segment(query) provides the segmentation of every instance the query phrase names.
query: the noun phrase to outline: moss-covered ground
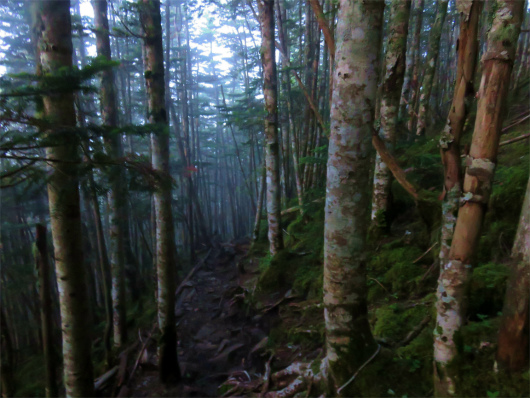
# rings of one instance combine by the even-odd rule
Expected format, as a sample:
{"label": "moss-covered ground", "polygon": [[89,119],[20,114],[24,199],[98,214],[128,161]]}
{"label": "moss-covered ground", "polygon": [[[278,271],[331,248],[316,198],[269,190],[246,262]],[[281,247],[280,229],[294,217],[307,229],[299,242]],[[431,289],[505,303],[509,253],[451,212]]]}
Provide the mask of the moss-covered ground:
{"label": "moss-covered ground", "polygon": [[[356,380],[364,396],[431,396],[433,392],[433,331],[435,319],[434,301],[438,272],[438,226],[421,216],[412,199],[395,181],[392,187],[392,204],[387,215],[385,231],[370,239],[367,267],[369,317],[373,332],[382,349],[377,359],[363,370]],[[509,259],[529,172],[529,147],[526,141],[501,147],[492,193],[468,290],[467,322],[458,338],[461,355],[459,389],[465,397],[526,397],[530,395],[528,370],[521,373],[510,375],[494,370],[497,334],[510,264]],[[281,358],[272,366],[277,370],[297,360],[309,360],[323,355],[324,329],[322,301],[324,205],[321,201],[304,208],[304,215],[289,213],[283,220],[285,251],[272,260],[267,254],[266,230],[263,224],[260,241],[255,244],[248,261],[256,260],[258,276],[254,279],[256,303],[275,292],[280,296],[290,289],[298,296],[295,302],[286,300],[279,305],[278,314],[269,335],[269,350]],[[437,196],[441,194],[442,168],[435,128],[419,142],[398,144],[397,155],[410,180]],[[516,126],[503,135],[501,141],[516,137],[528,131],[528,123]],[[471,119],[463,144],[470,143],[472,126]],[[415,338],[403,342],[416,327]]]}

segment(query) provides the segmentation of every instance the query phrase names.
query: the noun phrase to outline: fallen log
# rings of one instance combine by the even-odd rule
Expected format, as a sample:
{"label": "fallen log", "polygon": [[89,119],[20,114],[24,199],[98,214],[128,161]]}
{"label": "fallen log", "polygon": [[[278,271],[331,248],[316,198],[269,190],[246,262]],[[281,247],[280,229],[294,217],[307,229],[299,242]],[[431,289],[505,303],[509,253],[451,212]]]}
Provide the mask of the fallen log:
{"label": "fallen log", "polygon": [[102,391],[112,379],[118,372],[118,366],[115,366],[102,375],[97,378],[94,382],[94,387],[95,391]]}

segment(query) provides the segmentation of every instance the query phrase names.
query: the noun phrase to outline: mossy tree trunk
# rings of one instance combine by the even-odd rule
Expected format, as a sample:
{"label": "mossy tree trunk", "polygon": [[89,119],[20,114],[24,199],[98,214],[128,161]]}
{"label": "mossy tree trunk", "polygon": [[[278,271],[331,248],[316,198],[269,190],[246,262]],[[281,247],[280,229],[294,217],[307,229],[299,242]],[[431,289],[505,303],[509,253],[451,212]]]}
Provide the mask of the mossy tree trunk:
{"label": "mossy tree trunk", "polygon": [[141,4],[141,21],[144,27],[144,53],[145,77],[148,99],[149,121],[154,129],[151,135],[153,169],[157,172],[156,181],[156,190],[154,196],[156,219],[156,263],[158,287],[157,304],[158,325],[161,333],[158,349],[159,359],[159,373],[161,381],[165,383],[175,383],[181,378],[177,354],[177,340],[175,310],[176,268],[176,248],[174,238],[174,227],[171,203],[172,198],[171,191],[172,181],[169,172],[169,128],[167,118],[165,98],[164,69],[160,5],[159,0],[144,0]]}
{"label": "mossy tree trunk", "polygon": [[448,0],[438,0],[437,9],[435,20],[430,32],[429,41],[429,46],[424,69],[424,76],[422,82],[417,121],[416,136],[423,136],[425,132],[430,98],[437,66],[438,59],[440,48],[443,26],[447,12],[448,4]]}
{"label": "mossy tree trunk", "polygon": [[266,181],[267,185],[266,196],[268,227],[268,235],[270,247],[270,254],[274,256],[283,248],[283,240],[281,228],[281,204],[280,171],[278,134],[277,84],[277,79],[275,55],[274,22],[274,0],[258,0],[259,18],[262,39],[261,54],[263,69],[263,88],[266,112],[265,121],[266,157]]}
{"label": "mossy tree trunk", "polygon": [[[393,148],[396,138],[399,107],[401,91],[406,67],[406,50],[411,1],[393,0],[391,6],[384,65],[384,75],[381,90],[380,118],[381,122],[379,134],[389,148]],[[374,226],[381,227],[387,210],[391,183],[391,172],[378,154],[376,154],[374,177],[374,183],[372,199],[372,222]]]}
{"label": "mossy tree trunk", "polygon": [[513,266],[508,280],[498,341],[497,362],[500,368],[515,371],[524,369],[529,364],[529,338],[530,330],[529,326],[530,278],[530,179],[529,177],[518,228],[512,252],[512,256],[516,262]]}
{"label": "mossy tree trunk", "polygon": [[[114,346],[121,347],[125,343],[127,338],[125,292],[125,245],[126,241],[125,236],[128,232],[124,227],[124,220],[127,216],[126,208],[127,204],[124,188],[125,175],[123,166],[117,166],[111,167],[109,177],[111,185],[111,190],[109,194],[110,214],[110,262],[112,281],[111,289],[112,295],[113,323]],[[114,159],[118,160],[123,157],[123,152],[121,136],[116,130],[118,123],[117,103],[113,69],[109,68],[101,73],[100,101],[103,125],[107,128],[105,139],[108,154]],[[109,36],[109,26],[107,12],[107,0],[98,0],[92,2],[94,10],[96,33],[96,46],[98,55],[108,61],[111,61],[111,50]]]}
{"label": "mossy tree trunk", "polygon": [[[74,96],[72,91],[43,95],[43,114],[55,129],[49,129],[48,136],[58,144],[46,149],[47,158],[54,159],[48,182],[48,193],[52,233],[55,253],[55,260],[60,297],[63,345],[64,381],[67,397],[94,397],[93,372],[91,357],[90,323],[86,282],[86,270],[82,251],[78,164],[80,160],[78,152],[79,136],[68,129],[76,127],[76,116],[74,106]],[[40,68],[44,77],[51,76],[60,70],[72,67],[72,47],[70,1],[45,0],[34,3],[35,9],[34,29],[40,56]]]}
{"label": "mossy tree trunk", "polygon": [[57,374],[57,365],[54,340],[52,290],[50,275],[50,271],[47,242],[47,230],[45,225],[41,224],[37,224],[36,228],[35,259],[38,276],[42,334],[42,342],[45,362],[46,384],[46,397],[58,397]]}
{"label": "mossy tree trunk", "polygon": [[456,5],[460,15],[460,31],[457,46],[458,50],[457,71],[452,103],[445,126],[440,138],[441,157],[444,168],[444,181],[443,194],[440,251],[439,256],[442,270],[447,262],[457,216],[462,188],[460,148],[460,139],[463,133],[464,126],[475,92],[473,85],[478,47],[478,40],[477,36],[482,6],[482,2],[478,0],[471,1],[465,0],[459,0]]}
{"label": "mossy tree trunk", "polygon": [[[366,282],[364,255],[366,234],[370,220],[370,170],[372,166],[370,159],[373,116],[376,97],[384,5],[384,1],[341,0],[339,5],[333,95],[331,114],[331,133],[329,143],[325,213],[324,270],[324,296],[327,358],[331,389],[337,392],[369,357],[375,352],[377,345],[371,333],[367,317]],[[344,396],[354,396],[355,392],[351,385],[341,391]]]}
{"label": "mossy tree trunk", "polygon": [[488,50],[482,58],[483,73],[478,95],[479,99],[473,137],[469,154],[466,162],[467,166],[463,186],[462,206],[459,211],[448,260],[441,272],[438,283],[436,308],[437,314],[434,349],[435,396],[458,396],[458,368],[455,360],[459,354],[455,339],[465,320],[465,290],[479,238],[482,224],[490,194],[503,119],[505,114],[504,110],[523,13],[524,2],[519,0],[497,1],[495,16],[488,37]]}

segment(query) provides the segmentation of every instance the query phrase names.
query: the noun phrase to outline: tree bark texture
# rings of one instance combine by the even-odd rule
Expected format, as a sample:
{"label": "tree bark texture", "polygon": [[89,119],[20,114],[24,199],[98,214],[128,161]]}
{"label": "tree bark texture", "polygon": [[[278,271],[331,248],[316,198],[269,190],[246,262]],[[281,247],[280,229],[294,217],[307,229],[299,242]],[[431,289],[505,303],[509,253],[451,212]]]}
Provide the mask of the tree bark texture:
{"label": "tree bark texture", "polygon": [[[394,146],[396,138],[400,98],[401,91],[406,67],[406,49],[411,1],[395,0],[390,5],[390,15],[384,64],[384,74],[381,93],[380,116],[381,125],[379,134],[390,149]],[[372,199],[372,222],[376,225],[382,221],[387,209],[391,183],[391,172],[378,154],[376,154],[374,177],[374,183]]]}
{"label": "tree bark texture", "polygon": [[[43,96],[43,114],[57,129],[48,131],[49,137],[57,140],[58,145],[46,148],[47,157],[55,160],[49,174],[48,193],[52,232],[55,254],[55,260],[60,297],[63,345],[64,381],[67,397],[86,397],[94,395],[93,370],[91,359],[91,330],[86,283],[86,270],[84,265],[82,249],[78,166],[79,159],[78,150],[79,140],[78,135],[67,129],[76,127],[76,118],[74,106],[74,96],[71,92]],[[34,3],[36,7],[34,25],[40,57],[40,66],[43,76],[49,76],[61,69],[72,67],[72,47],[70,1],[45,0]]]}
{"label": "tree bark texture", "polygon": [[444,197],[442,205],[441,242],[439,257],[441,266],[443,269],[448,257],[458,212],[462,187],[461,174],[460,139],[463,133],[464,125],[475,94],[473,85],[478,47],[478,41],[477,36],[482,6],[482,1],[458,0],[457,5],[460,16],[460,31],[457,44],[458,52],[457,71],[453,99],[444,130],[442,131],[439,143],[441,150],[441,156],[444,169]]}
{"label": "tree bark texture", "polygon": [[151,135],[153,168],[157,173],[156,189],[154,197],[156,220],[156,261],[158,293],[157,310],[158,324],[161,334],[158,347],[159,357],[159,373],[161,381],[165,383],[175,383],[181,378],[177,354],[177,343],[176,322],[174,309],[175,305],[176,276],[176,250],[174,238],[174,227],[171,203],[172,198],[171,189],[172,182],[169,172],[169,129],[165,104],[164,63],[163,55],[160,4],[159,0],[143,0],[141,7],[141,20],[145,29],[144,35],[145,77],[148,99],[149,121],[152,125],[154,130]]}
{"label": "tree bark texture", "polygon": [[[112,294],[113,324],[114,345],[120,347],[124,344],[127,338],[125,294],[125,246],[126,240],[124,235],[129,233],[124,227],[124,220],[127,215],[126,207],[127,203],[123,183],[125,179],[124,169],[120,166],[115,166],[110,169],[110,178],[111,189],[109,193],[110,211],[110,261],[112,281],[111,290]],[[116,129],[118,122],[117,102],[113,69],[108,68],[101,73],[100,101],[103,125],[107,128],[105,139],[108,154],[114,159],[119,159],[123,157],[123,151],[121,135]],[[109,26],[107,12],[107,0],[98,0],[93,2],[96,32],[96,46],[98,56],[103,58],[107,61],[111,61],[111,50],[109,36]]]}
{"label": "tree bark texture", "polygon": [[459,331],[465,320],[465,290],[479,238],[483,220],[490,195],[503,119],[505,114],[504,110],[523,13],[524,2],[520,0],[499,0],[497,4],[495,16],[488,37],[488,50],[482,57],[483,73],[478,94],[479,99],[473,137],[469,154],[466,160],[466,169],[463,186],[463,195],[448,260],[441,272],[438,283],[436,308],[437,314],[434,349],[435,396],[458,396],[458,368],[451,363],[459,356],[454,334]]}
{"label": "tree bark texture", "polygon": [[41,224],[37,224],[36,229],[36,249],[35,254],[36,266],[38,274],[39,292],[41,316],[42,338],[45,364],[46,382],[46,397],[57,397],[58,393],[57,378],[56,374],[57,368],[54,339],[53,320],[53,314],[52,291],[50,275],[50,270],[47,246],[47,231],[45,225]]}
{"label": "tree bark texture", "polygon": [[429,41],[429,47],[425,64],[420,96],[416,132],[416,136],[424,136],[426,125],[428,114],[428,110],[430,98],[437,66],[438,58],[440,50],[440,41],[448,6],[448,0],[438,0],[437,9],[435,20],[430,32]]}
{"label": "tree bark texture", "polygon": [[259,18],[262,38],[261,53],[264,80],[263,87],[266,111],[265,122],[266,156],[266,178],[267,190],[266,195],[268,226],[268,235],[270,247],[270,252],[273,256],[283,249],[283,240],[281,226],[281,214],[280,164],[279,157],[278,126],[277,91],[277,79],[275,55],[274,22],[274,0],[258,0]]}
{"label": "tree bark texture", "polygon": [[414,53],[412,72],[410,87],[411,92],[408,105],[408,117],[407,126],[409,134],[411,136],[414,129],[417,116],[416,112],[417,98],[420,92],[419,81],[419,75],[421,59],[421,35],[423,24],[423,16],[424,0],[418,0],[417,10],[416,8],[417,18],[412,46]]}
{"label": "tree bark texture", "polygon": [[530,330],[529,326],[530,278],[530,178],[529,178],[513,249],[512,256],[515,262],[508,280],[498,340],[497,361],[499,368],[515,371],[524,369],[529,364],[529,338]]}
{"label": "tree bark texture", "polygon": [[414,3],[414,32],[412,38],[410,48],[407,49],[406,70],[402,89],[402,93],[400,101],[400,116],[401,118],[405,116],[407,105],[412,106],[411,97],[411,90],[415,90],[412,79],[415,70],[417,69],[420,57],[420,41],[423,18],[423,14],[424,0],[416,0]]}
{"label": "tree bark texture", "polygon": [[[373,116],[376,97],[384,5],[384,1],[341,0],[339,4],[333,96],[331,115],[331,131],[328,156],[325,214],[324,267],[324,297],[327,358],[331,389],[337,391],[376,350],[377,346],[371,333],[367,317],[366,282],[364,255],[366,234],[370,218],[370,156]],[[341,391],[344,396],[355,396],[355,389],[351,385]]]}

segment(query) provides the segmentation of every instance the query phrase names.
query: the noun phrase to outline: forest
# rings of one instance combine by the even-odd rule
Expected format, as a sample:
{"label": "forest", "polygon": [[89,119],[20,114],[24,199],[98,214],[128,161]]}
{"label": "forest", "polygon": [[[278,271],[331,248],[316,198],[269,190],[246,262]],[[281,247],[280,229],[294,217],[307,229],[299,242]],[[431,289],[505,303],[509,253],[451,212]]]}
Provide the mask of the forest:
{"label": "forest", "polygon": [[530,397],[530,5],[524,0],[4,0],[0,1],[0,388],[2,397],[499,397]]}

